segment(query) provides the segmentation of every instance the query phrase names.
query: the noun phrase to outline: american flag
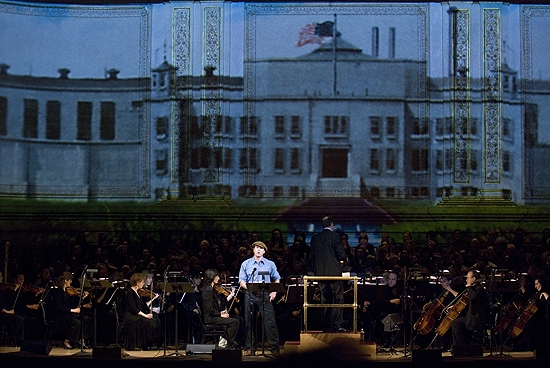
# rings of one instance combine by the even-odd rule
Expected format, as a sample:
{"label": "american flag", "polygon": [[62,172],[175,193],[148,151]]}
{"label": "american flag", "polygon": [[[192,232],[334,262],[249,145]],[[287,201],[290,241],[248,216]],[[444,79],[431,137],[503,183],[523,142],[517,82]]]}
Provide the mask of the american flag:
{"label": "american flag", "polygon": [[[314,23],[308,24],[300,29],[299,38],[297,44],[298,48],[307,44],[322,44],[323,40],[327,37],[332,37],[332,30],[333,22],[324,22],[320,24]],[[328,32],[328,28],[330,28],[330,32]]]}

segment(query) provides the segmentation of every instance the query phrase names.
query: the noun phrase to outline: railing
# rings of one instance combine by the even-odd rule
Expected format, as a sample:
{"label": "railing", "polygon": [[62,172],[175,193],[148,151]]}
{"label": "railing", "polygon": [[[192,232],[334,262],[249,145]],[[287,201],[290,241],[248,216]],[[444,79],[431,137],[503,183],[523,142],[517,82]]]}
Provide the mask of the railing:
{"label": "railing", "polygon": [[[307,332],[308,320],[308,315],[307,311],[308,307],[317,308],[324,308],[328,307],[335,308],[353,308],[353,323],[352,327],[353,333],[357,333],[357,315],[358,305],[357,301],[358,289],[358,282],[359,278],[355,276],[304,276],[303,311],[304,309],[304,332]],[[332,304],[308,303],[308,281],[348,281],[350,280],[354,280],[353,295],[353,304]]]}

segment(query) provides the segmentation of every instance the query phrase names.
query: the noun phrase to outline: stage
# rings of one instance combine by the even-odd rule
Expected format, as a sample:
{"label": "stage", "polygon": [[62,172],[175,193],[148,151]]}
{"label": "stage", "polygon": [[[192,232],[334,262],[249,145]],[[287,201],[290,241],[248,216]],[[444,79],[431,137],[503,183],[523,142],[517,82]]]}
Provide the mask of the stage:
{"label": "stage", "polygon": [[[518,366],[529,365],[529,367],[547,367],[550,360],[532,352],[512,352],[484,351],[482,356],[453,356],[451,352],[433,349],[407,351],[401,346],[395,346],[393,351],[382,349],[356,351],[351,347],[337,344],[347,341],[336,336],[334,345],[328,348],[311,346],[303,351],[299,351],[287,345],[278,358],[272,357],[268,348],[256,352],[257,356],[241,356],[241,351],[230,351],[222,350],[211,353],[202,352],[190,354],[187,346],[183,346],[176,352],[173,347],[148,351],[125,351],[121,348],[113,347],[82,350],[78,349],[68,350],[54,346],[48,353],[39,350],[31,352],[15,347],[0,347],[0,356],[4,366],[12,368],[19,368],[52,366],[58,368],[97,368],[104,364],[116,364],[117,368],[149,368],[153,367],[180,368],[184,363],[186,367],[252,366],[257,365],[267,366],[308,368],[313,367],[363,367],[367,365],[397,365],[413,367],[431,367],[435,366],[458,367],[505,367],[514,368]],[[373,354],[364,352],[372,350]]]}

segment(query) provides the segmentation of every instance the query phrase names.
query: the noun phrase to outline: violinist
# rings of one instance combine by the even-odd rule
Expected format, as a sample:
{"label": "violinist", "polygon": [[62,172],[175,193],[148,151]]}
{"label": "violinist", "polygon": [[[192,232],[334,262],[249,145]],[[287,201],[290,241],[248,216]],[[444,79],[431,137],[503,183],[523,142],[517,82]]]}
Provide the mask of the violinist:
{"label": "violinist", "polygon": [[23,330],[24,320],[23,316],[16,312],[18,299],[22,289],[24,278],[23,274],[18,273],[13,284],[0,284],[3,288],[0,294],[0,326],[10,326],[12,331],[13,331],[15,342],[20,346],[23,340]]}
{"label": "violinist", "polygon": [[125,299],[124,327],[125,329],[123,346],[128,350],[139,348],[143,350],[149,350],[152,343],[157,342],[158,343],[161,336],[161,327],[159,318],[154,314],[140,296],[138,290],[143,288],[145,284],[145,280],[142,273],[134,273],[130,278],[130,288],[126,290]]}
{"label": "violinist", "polygon": [[[474,330],[479,330],[483,328],[489,317],[490,303],[488,295],[483,285],[480,284],[481,278],[480,272],[476,270],[472,270],[467,273],[466,280],[466,288],[463,293],[468,297],[468,304],[462,311],[457,318],[452,321],[451,325],[453,345],[471,345],[472,341],[472,335]],[[451,291],[454,295],[459,293]]]}
{"label": "violinist", "polygon": [[[227,325],[227,334],[226,338],[229,344],[229,349],[240,349],[239,345],[236,341],[237,332],[240,324],[238,320],[230,316],[225,306],[226,298],[230,298],[234,297],[228,293],[219,293],[223,288],[218,284],[219,280],[219,275],[217,269],[209,269],[205,271],[202,294],[203,308],[204,310],[203,317],[205,324]],[[218,293],[214,292],[217,288]]]}
{"label": "violinist", "polygon": [[153,273],[148,270],[141,271],[145,281],[144,287],[138,291],[139,294],[144,300],[152,312],[159,314],[160,310],[159,303],[159,294],[154,292],[153,287],[154,289],[153,280]]}
{"label": "violinist", "polygon": [[52,289],[52,295],[54,306],[55,317],[57,321],[59,329],[64,336],[63,349],[73,349],[75,343],[79,343],[83,349],[89,349],[88,341],[92,336],[92,326],[90,317],[82,315],[81,310],[82,299],[88,295],[88,293],[72,286],[73,276],[71,272],[63,272],[59,277],[57,281],[57,288]]}

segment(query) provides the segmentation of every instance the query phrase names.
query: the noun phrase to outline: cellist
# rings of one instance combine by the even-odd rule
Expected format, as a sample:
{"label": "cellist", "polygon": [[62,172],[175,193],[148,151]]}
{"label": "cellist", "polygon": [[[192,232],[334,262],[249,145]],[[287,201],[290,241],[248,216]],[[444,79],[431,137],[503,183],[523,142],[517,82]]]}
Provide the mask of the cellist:
{"label": "cellist", "polygon": [[466,288],[464,293],[469,299],[468,305],[464,309],[457,318],[453,320],[451,325],[453,345],[470,345],[472,342],[472,335],[474,330],[479,330],[483,328],[489,316],[490,306],[489,298],[485,288],[481,283],[481,276],[478,270],[472,270],[467,273],[466,280]]}
{"label": "cellist", "polygon": [[540,277],[536,277],[534,283],[535,293],[531,295],[521,307],[514,321],[510,322],[509,332],[514,351],[532,351],[537,348],[539,344],[547,338],[548,324],[548,292],[546,286],[546,280]]}

